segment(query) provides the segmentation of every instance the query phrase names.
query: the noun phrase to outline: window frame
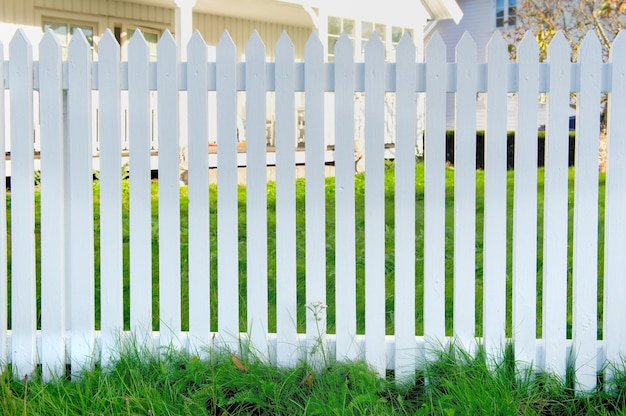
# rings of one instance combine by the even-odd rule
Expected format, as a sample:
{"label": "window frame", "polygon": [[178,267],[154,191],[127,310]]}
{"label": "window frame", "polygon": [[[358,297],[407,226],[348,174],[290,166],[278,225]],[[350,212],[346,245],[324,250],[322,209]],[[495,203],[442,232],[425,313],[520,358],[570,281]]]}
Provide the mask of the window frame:
{"label": "window frame", "polygon": [[494,4],[495,14],[495,19],[494,23],[496,29],[505,29],[512,28],[516,27],[517,23],[517,16],[518,0],[495,0]]}
{"label": "window frame", "polygon": [[91,36],[85,35],[90,45],[93,57],[97,47],[97,43],[99,39],[98,23],[94,21],[56,16],[43,15],[40,17],[42,33],[46,33],[46,25],[56,25],[61,26],[65,25],[67,29],[67,40],[63,41],[53,29],[52,29],[62,49],[62,53],[63,59],[67,59],[68,55],[68,50],[71,40],[73,32],[76,29],[91,28]]}

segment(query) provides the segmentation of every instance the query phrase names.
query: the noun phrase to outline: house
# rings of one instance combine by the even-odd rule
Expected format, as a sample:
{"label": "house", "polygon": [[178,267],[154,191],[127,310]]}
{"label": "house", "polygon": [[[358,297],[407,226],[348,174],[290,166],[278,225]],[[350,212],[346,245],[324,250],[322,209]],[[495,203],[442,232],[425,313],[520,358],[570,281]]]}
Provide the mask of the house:
{"label": "house", "polygon": [[[503,33],[514,30],[517,22],[517,14],[518,0],[459,0],[458,4],[462,11],[462,18],[456,23],[450,20],[439,20],[432,22],[427,28],[424,36],[426,45],[434,33],[438,32],[448,47],[447,52],[447,59],[449,63],[455,61],[455,47],[465,32],[469,33],[477,45],[477,58],[479,62],[485,62],[487,45],[493,34],[499,31]],[[479,94],[477,101],[477,129],[483,131],[486,127],[486,100],[485,94]],[[516,98],[514,94],[509,94],[508,105],[507,130],[516,130],[517,112]],[[455,112],[453,95],[449,94],[447,102],[447,129],[454,129]],[[545,126],[546,106],[544,101],[539,101],[538,127]]]}
{"label": "house", "polygon": [[[141,31],[156,56],[156,44],[160,36],[166,29],[173,33],[179,45],[185,45],[194,30],[198,30],[210,47],[216,45],[224,30],[228,30],[236,46],[240,60],[245,60],[245,45],[255,29],[264,41],[268,60],[274,59],[274,45],[285,30],[294,44],[295,57],[301,61],[304,57],[304,46],[313,30],[319,34],[328,60],[333,61],[334,46],[341,32],[345,31],[353,41],[356,60],[363,55],[363,46],[372,33],[377,33],[385,44],[388,58],[392,58],[395,46],[405,32],[410,34],[416,43],[418,56],[422,54],[424,29],[429,21],[447,20],[459,21],[463,13],[454,0],[388,0],[384,2],[365,2],[357,0],[100,0],[3,0],[0,9],[0,40],[3,44],[6,60],[10,40],[18,27],[25,31],[33,45],[34,55],[37,60],[37,45],[45,29],[52,29],[65,49],[75,29],[81,29],[94,49],[93,53],[96,58],[98,40],[107,28],[112,31],[122,47],[123,56],[126,44],[137,28]],[[303,139],[304,126],[303,111],[298,111],[298,130],[295,134],[296,140]],[[273,116],[268,112],[268,145],[273,141]],[[245,127],[245,98],[238,105],[239,115]],[[185,60],[185,48],[179,48],[181,59]],[[329,131],[329,145],[333,142],[332,131]]]}

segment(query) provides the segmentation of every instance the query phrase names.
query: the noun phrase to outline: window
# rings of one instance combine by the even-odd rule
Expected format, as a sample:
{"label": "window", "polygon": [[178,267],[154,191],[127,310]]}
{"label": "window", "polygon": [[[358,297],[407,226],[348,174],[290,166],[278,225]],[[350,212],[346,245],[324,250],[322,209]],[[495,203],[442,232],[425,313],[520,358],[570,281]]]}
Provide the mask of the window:
{"label": "window", "polygon": [[345,32],[352,41],[354,48],[354,57],[364,59],[365,44],[375,32],[384,45],[386,56],[390,60],[395,54],[395,49],[401,38],[406,32],[414,39],[414,29],[397,26],[391,26],[384,24],[371,21],[363,21],[332,16],[328,18],[328,57],[329,61],[333,61],[335,56],[335,45],[342,32]]}
{"label": "window", "polygon": [[414,34],[412,29],[394,26],[393,25],[391,34],[392,38],[392,45],[394,49],[400,41],[403,35],[406,33],[413,39],[414,38]]}
{"label": "window", "polygon": [[336,17],[329,17],[328,22],[328,57],[330,61],[334,60],[334,49],[335,45],[339,38],[342,32],[346,32],[349,38],[354,42],[356,34],[356,29],[355,20],[351,19],[347,19]]}
{"label": "window", "polygon": [[516,25],[516,18],[517,0],[496,0],[496,28],[513,27]]}
{"label": "window", "polygon": [[44,32],[50,29],[54,32],[62,48],[62,55],[63,59],[67,59],[69,43],[76,29],[81,29],[88,42],[93,50],[94,42],[94,25],[87,23],[79,23],[59,22],[44,20],[42,26]]}

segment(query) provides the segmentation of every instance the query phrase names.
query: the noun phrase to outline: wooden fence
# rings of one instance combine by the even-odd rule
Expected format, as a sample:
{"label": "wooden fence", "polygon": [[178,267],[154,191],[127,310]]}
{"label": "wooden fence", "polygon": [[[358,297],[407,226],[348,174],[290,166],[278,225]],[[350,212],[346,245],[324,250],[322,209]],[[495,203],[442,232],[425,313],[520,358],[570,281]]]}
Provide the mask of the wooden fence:
{"label": "wooden fence", "polygon": [[[511,331],[516,361],[564,375],[567,363],[574,365],[580,389],[592,389],[606,361],[618,363],[626,348],[626,215],[626,38],[617,36],[608,62],[603,62],[600,44],[592,33],[582,43],[577,64],[570,61],[570,47],[561,33],[553,39],[546,62],[539,63],[537,42],[529,35],[519,45],[517,62],[510,62],[506,44],[498,33],[489,42],[487,63],[477,62],[477,44],[466,34],[457,46],[456,63],[446,63],[446,46],[437,34],[426,47],[425,63],[416,63],[415,46],[406,34],[398,46],[396,62],[385,62],[383,43],[375,36],[367,43],[364,62],[354,62],[351,41],[343,34],[335,48],[335,62],[324,63],[323,46],[313,34],[306,45],[305,62],[294,62],[294,47],[285,33],[277,43],[275,62],[267,62],[263,42],[255,32],[246,47],[246,63],[236,61],[236,49],[227,32],[218,43],[216,62],[207,62],[207,46],[197,32],[189,41],[187,62],[178,62],[174,38],[166,31],[158,44],[158,61],[149,63],[148,47],[140,35],[129,41],[128,62],[120,62],[119,46],[108,30],[97,46],[98,61],[81,33],[72,39],[66,63],[52,32],[43,35],[38,63],[32,61],[31,46],[19,30],[10,44],[10,61],[0,57],[0,76],[7,92],[0,101],[0,149],[9,139],[11,169],[10,210],[0,210],[0,359],[27,375],[40,363],[46,378],[64,371],[68,362],[74,372],[92,363],[97,352],[105,364],[124,330],[123,239],[130,238],[130,332],[138,339],[200,351],[208,345],[236,349],[244,339],[261,357],[279,365],[293,365],[302,359],[319,360],[320,345],[337,360],[364,359],[382,375],[393,368],[397,377],[412,376],[432,348],[453,340],[473,352],[480,342],[490,355],[498,355],[507,341],[507,303],[512,305]],[[394,335],[386,334],[385,274],[384,116],[385,94],[396,95],[395,174]],[[305,94],[306,144],[306,334],[298,334],[295,320],[298,306],[296,241],[295,150],[295,92]],[[326,334],[327,261],[324,165],[325,93],[333,92],[335,127],[335,334]],[[188,260],[188,330],[181,330],[181,255],[179,165],[179,99],[186,92],[189,155]],[[362,91],[365,97],[365,262],[357,264],[355,249],[354,99]],[[245,91],[247,107],[247,270],[239,271],[236,105],[237,91]],[[453,252],[446,250],[445,128],[446,93],[456,93]],[[207,133],[208,91],[216,91],[218,144],[217,245],[210,245]],[[538,226],[537,109],[541,93],[548,101],[543,212],[543,296],[537,297]],[[267,230],[265,119],[268,91],[276,95],[276,230]],[[484,229],[476,230],[475,112],[477,93],[486,93],[488,104],[485,152]],[[152,258],[152,235],[149,95],[155,90],[158,100],[158,258]],[[120,93],[127,89],[129,98],[130,217],[128,236],[123,235],[122,210]],[[512,92],[518,101],[511,242],[507,235],[506,102]],[[415,164],[418,94],[425,96],[424,227],[416,233]],[[602,92],[608,95],[608,136],[604,236],[599,236],[599,113]],[[98,103],[100,222],[95,242],[92,161],[92,96],[96,90]],[[35,238],[33,112],[39,111],[41,138],[41,240]],[[571,93],[577,96],[577,119],[574,203],[568,204],[568,121]],[[276,261],[276,334],[268,331],[268,261]],[[357,269],[364,271],[365,331],[357,334]],[[247,328],[242,335],[239,327],[240,271],[247,276]],[[453,298],[446,300],[446,256],[454,256]],[[95,253],[99,253],[100,326],[96,328]],[[476,296],[479,290],[483,299],[482,337],[476,337]],[[217,251],[217,290],[210,288],[209,253]],[[477,286],[477,233],[482,233],[482,275]],[[446,301],[453,302],[453,334],[446,334]],[[159,331],[153,331],[153,289],[158,291]],[[568,210],[573,209],[573,249],[568,252]],[[268,259],[268,235],[275,234],[276,258]],[[542,339],[537,338],[538,300],[542,301]],[[211,330],[211,305],[217,302],[217,332]],[[415,304],[416,283],[423,285],[423,304]],[[423,333],[416,334],[415,313],[423,314]],[[571,338],[567,336],[568,298],[571,302]],[[416,244],[423,244],[424,260],[416,258]],[[512,279],[512,295],[507,299],[507,279]],[[416,274],[416,262],[423,261],[423,274]],[[157,282],[153,282],[153,262],[158,265]],[[604,290],[599,318],[599,286]],[[511,275],[507,275],[507,258],[512,259]],[[574,283],[568,297],[568,274]],[[40,252],[40,280],[36,266]],[[605,268],[598,273],[599,257]]]}

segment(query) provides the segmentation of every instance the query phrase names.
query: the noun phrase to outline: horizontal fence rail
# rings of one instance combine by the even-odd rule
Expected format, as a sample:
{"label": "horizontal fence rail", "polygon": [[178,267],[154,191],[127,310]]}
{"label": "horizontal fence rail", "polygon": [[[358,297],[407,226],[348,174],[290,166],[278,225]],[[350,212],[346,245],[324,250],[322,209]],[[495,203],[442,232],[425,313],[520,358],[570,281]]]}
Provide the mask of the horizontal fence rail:
{"label": "horizontal fence rail", "polygon": [[[10,60],[0,56],[0,76],[6,93],[0,99],[0,145],[12,150],[0,168],[11,162],[10,188],[1,194],[10,204],[0,211],[0,362],[13,364],[19,375],[30,374],[41,364],[44,378],[62,375],[68,362],[73,373],[100,359],[105,366],[126,335],[154,346],[173,346],[204,354],[212,347],[238,351],[244,346],[271,363],[287,367],[305,359],[316,366],[332,360],[364,359],[382,375],[393,369],[398,379],[410,378],[433,350],[453,342],[474,353],[481,344],[489,355],[497,356],[510,341],[519,366],[552,371],[564,378],[567,366],[575,368],[579,390],[592,390],[607,362],[618,363],[626,350],[626,278],[626,188],[626,40],[623,33],[616,38],[608,62],[602,62],[601,45],[590,33],[578,50],[578,63],[570,62],[571,50],[562,33],[553,38],[546,62],[540,62],[537,41],[528,34],[517,48],[517,62],[510,62],[506,42],[496,33],[487,45],[487,62],[478,62],[476,42],[466,33],[456,48],[456,63],[446,63],[446,45],[437,33],[425,48],[425,61],[417,64],[416,47],[406,34],[398,45],[396,62],[385,62],[383,45],[376,34],[366,43],[364,62],[354,62],[352,43],[344,33],[336,44],[334,62],[325,62],[321,41],[313,34],[305,47],[305,62],[295,62],[293,45],[286,33],[277,41],[275,61],[267,63],[264,42],[254,33],[245,48],[246,62],[237,62],[235,45],[226,31],[217,45],[215,62],[209,62],[206,42],[195,32],[187,46],[188,62],[179,62],[174,39],[166,30],[158,44],[156,62],[149,62],[148,46],[138,30],[128,45],[128,61],[120,61],[120,46],[108,29],[98,44],[97,60],[80,30],[71,40],[66,62],[53,32],[44,34],[37,63],[25,35],[19,30],[9,45]],[[304,95],[306,185],[304,203],[296,187],[296,92]],[[243,201],[237,184],[237,99],[245,92],[247,180]],[[476,165],[476,100],[479,93],[487,96],[484,173],[478,189]],[[507,173],[506,95],[516,94],[515,170]],[[213,92],[216,100],[217,189],[209,185],[209,109]],[[454,93],[456,112],[453,173],[446,165],[446,94]],[[267,185],[266,111],[276,114],[275,185]],[[537,110],[540,98],[547,103],[545,168],[537,169]],[[394,124],[394,183],[388,188],[384,130],[390,116]],[[607,102],[606,174],[599,175],[600,110]],[[576,99],[575,164],[568,171],[569,115],[573,94]],[[94,130],[98,135],[98,186],[93,183]],[[152,184],[150,159],[158,148],[158,185]],[[416,161],[416,140],[424,134],[424,162]],[[331,128],[336,140],[330,161],[325,134]],[[365,176],[355,176],[355,159],[364,157]],[[363,126],[357,125],[357,99],[363,99]],[[327,163],[334,165],[334,182],[324,182]],[[35,185],[35,149],[40,163],[40,181]],[[188,174],[188,186],[179,187],[181,168]],[[34,147],[34,129],[40,130],[40,148]],[[122,164],[122,150],[127,146],[128,171]],[[395,99],[391,116],[386,108],[390,94]],[[275,229],[268,229],[269,215],[275,215]],[[273,109],[265,98],[274,93]]]}
{"label": "horizontal fence rail", "polygon": [[[518,78],[519,64],[515,62],[508,62],[504,70],[507,75],[506,88],[507,93],[514,93],[519,91],[519,82]],[[445,92],[454,93],[458,90],[457,79],[458,63],[449,62],[445,63]],[[396,62],[384,62],[384,92],[395,92],[397,88],[396,71]],[[324,74],[323,88],[325,92],[334,92],[336,88],[334,75],[336,62],[324,62],[322,70]],[[488,78],[488,63],[476,63],[476,92],[480,93],[487,92]],[[415,70],[415,92],[426,92],[426,76],[427,64],[415,62],[410,70]],[[357,62],[352,64],[354,75],[353,92],[365,92],[364,62]],[[305,62],[294,62],[294,91],[299,92],[305,92]],[[276,92],[276,62],[265,62],[265,90],[269,92]],[[579,63],[574,62],[569,64],[570,80],[568,89],[572,92],[579,92],[581,83]],[[549,92],[548,84],[550,64],[546,62],[539,62],[538,66],[539,84],[539,93]],[[237,62],[235,70],[236,87],[237,91],[246,91],[246,62]],[[608,92],[611,88],[612,63],[606,62],[601,64],[601,91]],[[180,75],[177,84],[178,91],[186,91],[188,87],[187,62],[177,62],[177,71]],[[216,91],[216,62],[207,62],[207,73],[208,91]],[[148,88],[152,91],[157,91],[157,62],[150,62],[148,69]],[[68,89],[68,62],[62,62],[62,81],[63,89]],[[39,91],[39,62],[34,62],[34,89]],[[128,79],[125,75],[120,80],[120,89],[124,91],[128,90]],[[128,74],[128,62],[121,62],[119,66],[121,74]],[[95,91],[101,88],[97,77],[92,79],[91,89]],[[99,69],[99,61],[91,62],[93,75],[97,74]],[[8,70],[8,60],[4,65]],[[8,83],[8,78],[5,82],[5,88]]]}

